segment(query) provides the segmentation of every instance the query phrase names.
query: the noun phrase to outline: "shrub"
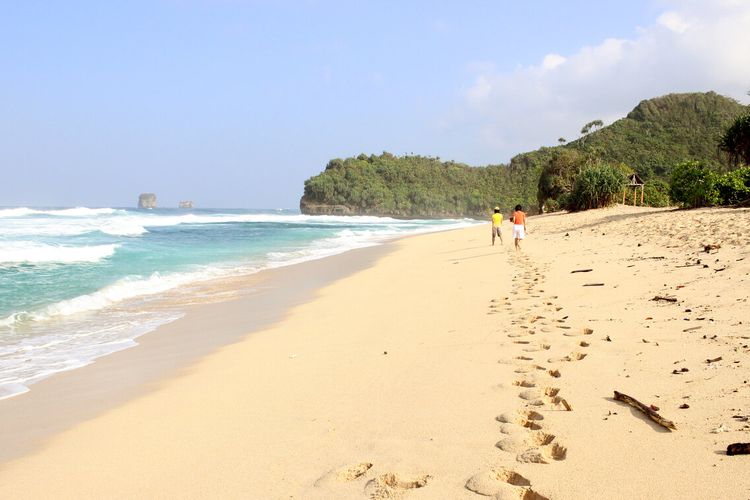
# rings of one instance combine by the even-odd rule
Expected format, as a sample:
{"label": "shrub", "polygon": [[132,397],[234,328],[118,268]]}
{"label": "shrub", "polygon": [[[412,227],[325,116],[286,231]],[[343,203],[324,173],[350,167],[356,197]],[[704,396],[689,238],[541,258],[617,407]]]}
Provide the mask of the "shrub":
{"label": "shrub", "polygon": [[671,202],[669,194],[669,186],[666,182],[659,180],[654,180],[645,183],[644,188],[644,205],[652,207],[665,207],[670,206]]}
{"label": "shrub", "polygon": [[744,167],[726,173],[718,177],[716,181],[716,186],[722,204],[737,204],[750,198],[750,167]]}
{"label": "shrub", "polygon": [[573,188],[567,201],[567,207],[571,210],[583,210],[608,206],[614,204],[621,194],[627,177],[620,168],[607,165],[586,166],[575,179]]}
{"label": "shrub", "polygon": [[716,173],[708,168],[705,164],[695,161],[688,161],[676,165],[672,171],[670,182],[670,196],[672,200],[680,204],[684,207],[698,207],[715,205],[719,203],[719,194],[716,184]]}

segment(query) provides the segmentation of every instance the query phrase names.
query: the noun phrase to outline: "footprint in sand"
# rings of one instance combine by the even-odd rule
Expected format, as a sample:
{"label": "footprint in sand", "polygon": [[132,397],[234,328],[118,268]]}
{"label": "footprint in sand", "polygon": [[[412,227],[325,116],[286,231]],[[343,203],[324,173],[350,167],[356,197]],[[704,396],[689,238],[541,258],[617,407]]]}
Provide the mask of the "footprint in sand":
{"label": "footprint in sand", "polygon": [[527,388],[532,388],[536,386],[536,382],[534,380],[528,379],[520,379],[513,381],[513,385],[516,386]]}
{"label": "footprint in sand", "polygon": [[401,480],[398,475],[392,473],[386,473],[368,481],[365,487],[365,494],[370,498],[374,500],[399,498],[405,494],[408,490],[425,487],[431,478],[429,475],[423,475],[411,480]]}
{"label": "footprint in sand", "polygon": [[533,400],[540,399],[542,396],[551,397],[557,396],[560,390],[559,388],[551,387],[547,387],[541,391],[533,389],[524,390],[519,393],[519,398],[526,400]]}
{"label": "footprint in sand", "polygon": [[551,345],[547,343],[541,342],[536,343],[538,344],[532,345],[531,345],[522,349],[525,352],[536,352],[544,350],[549,350],[551,347]]}
{"label": "footprint in sand", "polygon": [[537,448],[530,448],[516,455],[516,459],[518,462],[527,463],[548,464],[552,461],[560,461],[565,459],[567,454],[567,448],[564,446],[556,442],[552,442],[551,444]]}
{"label": "footprint in sand", "polygon": [[541,391],[534,389],[529,389],[521,391],[517,396],[527,402],[528,405],[535,406],[541,406],[548,405],[556,409],[563,409],[570,411],[572,406],[563,398],[558,395],[560,389],[552,387],[548,387]]}
{"label": "footprint in sand", "polygon": [[[543,415],[533,410],[518,410],[515,412],[506,412],[496,417],[496,420],[504,424],[513,424],[522,427],[526,429],[537,430],[541,429],[541,426],[538,422],[544,419]],[[506,434],[512,432],[505,432]],[[509,431],[511,429],[505,429]]]}
{"label": "footprint in sand", "polygon": [[567,362],[578,361],[583,359],[588,355],[585,353],[573,352],[568,355],[560,357],[555,357],[547,359],[549,363],[563,362]]}
{"label": "footprint in sand", "polygon": [[562,335],[567,336],[576,336],[589,335],[593,334],[594,330],[590,328],[583,328],[582,330],[567,332],[566,332]]}
{"label": "footprint in sand", "polygon": [[548,375],[552,377],[557,378],[561,377],[561,372],[557,369],[551,369],[547,371]]}
{"label": "footprint in sand", "polygon": [[319,487],[327,486],[333,484],[352,481],[359,478],[367,473],[367,472],[374,464],[367,462],[363,462],[358,464],[341,467],[328,472],[315,481],[314,486]]}
{"label": "footprint in sand", "polygon": [[533,334],[533,331],[529,332],[530,331],[522,331],[524,332],[519,332],[509,333],[507,336],[510,338],[518,338],[527,336]]}
{"label": "footprint in sand", "polygon": [[518,366],[515,370],[514,368],[514,372],[519,374],[530,373],[537,371],[541,371],[545,370],[545,368],[541,366],[537,365],[524,365],[522,366]]}
{"label": "footprint in sand", "polygon": [[537,463],[546,464],[554,460],[564,460],[567,453],[567,448],[556,441],[556,436],[541,431],[527,432],[526,435],[514,435],[503,439],[495,444],[498,448],[506,452],[516,454],[517,461],[525,463]]}
{"label": "footprint in sand", "polygon": [[493,468],[476,474],[467,481],[465,487],[469,490],[484,496],[491,496],[499,500],[549,500],[544,496],[539,494],[532,490],[530,481],[521,475],[512,470],[504,468]]}

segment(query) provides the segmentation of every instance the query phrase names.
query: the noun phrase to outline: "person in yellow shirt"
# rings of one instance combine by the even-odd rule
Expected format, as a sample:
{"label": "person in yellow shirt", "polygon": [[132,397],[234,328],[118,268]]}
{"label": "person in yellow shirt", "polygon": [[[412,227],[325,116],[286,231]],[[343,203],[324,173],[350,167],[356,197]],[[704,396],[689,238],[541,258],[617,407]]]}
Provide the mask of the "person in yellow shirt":
{"label": "person in yellow shirt", "polygon": [[500,211],[499,207],[495,207],[494,212],[492,216],[492,245],[495,246],[495,238],[499,237],[501,245],[503,243],[501,229],[501,225],[503,217]]}

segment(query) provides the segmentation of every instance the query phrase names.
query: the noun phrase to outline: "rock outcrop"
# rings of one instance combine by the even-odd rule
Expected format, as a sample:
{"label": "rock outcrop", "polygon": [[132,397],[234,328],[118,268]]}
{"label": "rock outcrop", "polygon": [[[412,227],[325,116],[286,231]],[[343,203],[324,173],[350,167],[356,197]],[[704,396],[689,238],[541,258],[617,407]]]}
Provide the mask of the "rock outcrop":
{"label": "rock outcrop", "polygon": [[184,201],[180,201],[178,205],[178,208],[185,209],[190,209],[194,208],[193,202],[190,200],[186,200]]}
{"label": "rock outcrop", "polygon": [[155,193],[143,193],[139,195],[138,208],[143,209],[152,209],[157,207],[157,199]]}
{"label": "rock outcrop", "polygon": [[300,201],[300,210],[302,214],[309,215],[357,215],[348,206],[342,205],[335,205],[319,203],[309,202],[303,197]]}

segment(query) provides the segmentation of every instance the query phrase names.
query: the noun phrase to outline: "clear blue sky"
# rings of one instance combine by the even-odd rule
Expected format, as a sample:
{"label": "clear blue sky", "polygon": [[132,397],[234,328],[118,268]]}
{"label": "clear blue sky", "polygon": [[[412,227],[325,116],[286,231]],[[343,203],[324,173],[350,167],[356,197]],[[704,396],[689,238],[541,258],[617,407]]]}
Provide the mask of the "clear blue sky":
{"label": "clear blue sky", "polygon": [[[192,199],[201,207],[296,207],[306,178],[321,171],[330,158],[385,151],[429,155],[479,165],[506,162],[516,153],[554,143],[562,135],[572,139],[585,121],[600,118],[611,123],[643,99],[672,91],[715,90],[740,100],[750,85],[748,70],[746,44],[709,76],[660,74],[658,69],[676,58],[690,68],[705,68],[706,49],[686,42],[727,30],[726,20],[746,21],[747,9],[716,2],[623,1],[619,2],[559,1],[349,1],[154,0],[123,2],[3,2],[0,11],[0,205],[41,206],[133,206],[140,192],[156,192],[162,206],[175,206],[179,199]],[[749,35],[739,35],[744,45]]]}

